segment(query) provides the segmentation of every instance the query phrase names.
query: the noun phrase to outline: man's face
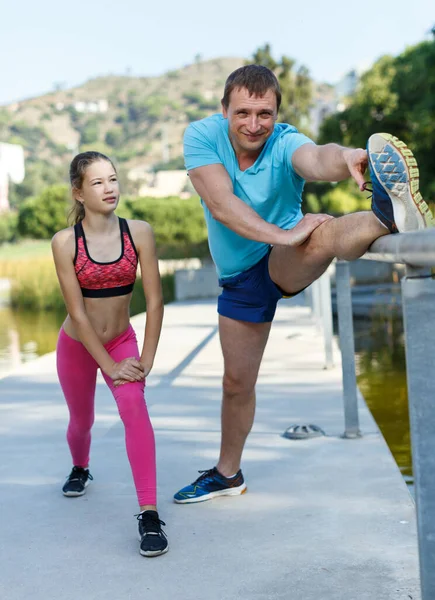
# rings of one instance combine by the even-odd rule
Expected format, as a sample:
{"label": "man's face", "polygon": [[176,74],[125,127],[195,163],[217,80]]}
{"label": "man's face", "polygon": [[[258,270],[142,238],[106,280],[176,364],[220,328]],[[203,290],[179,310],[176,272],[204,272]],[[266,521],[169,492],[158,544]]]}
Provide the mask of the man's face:
{"label": "man's face", "polygon": [[250,96],[247,88],[236,88],[231,93],[228,109],[223,108],[223,116],[228,119],[229,127],[229,135],[236,154],[242,152],[250,154],[258,154],[268,138],[272,134],[277,117],[277,102],[274,90],[269,90],[262,96]]}

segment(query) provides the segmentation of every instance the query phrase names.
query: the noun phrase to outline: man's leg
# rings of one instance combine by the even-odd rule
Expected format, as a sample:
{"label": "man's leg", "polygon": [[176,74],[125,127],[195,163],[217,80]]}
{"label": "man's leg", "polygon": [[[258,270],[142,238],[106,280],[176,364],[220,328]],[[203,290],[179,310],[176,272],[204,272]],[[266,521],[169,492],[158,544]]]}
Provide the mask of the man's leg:
{"label": "man's leg", "polygon": [[262,358],[272,323],[254,323],[233,320],[220,315],[219,320],[219,330],[224,362],[221,447],[220,456],[217,468],[224,476],[230,477],[238,472],[244,445],[253,423],[255,411],[255,387]]}
{"label": "man's leg", "polygon": [[252,426],[255,410],[255,386],[261,361],[271,327],[271,322],[250,322],[237,320],[219,315],[219,329],[224,361],[221,452],[217,467],[204,471],[200,471],[201,475],[193,482],[180,490],[174,496],[175,502],[180,504],[200,502],[219,496],[240,495],[246,491],[246,485],[239,465],[244,445]]}
{"label": "man's leg", "polygon": [[336,258],[353,261],[363,255],[375,239],[390,233],[388,229],[380,223],[376,216],[371,212],[360,212],[346,215],[326,222],[317,228],[306,242],[299,246],[295,247],[275,246],[272,250],[269,261],[269,270],[272,280],[282,289],[289,294],[300,291],[321,276],[333,259]]}

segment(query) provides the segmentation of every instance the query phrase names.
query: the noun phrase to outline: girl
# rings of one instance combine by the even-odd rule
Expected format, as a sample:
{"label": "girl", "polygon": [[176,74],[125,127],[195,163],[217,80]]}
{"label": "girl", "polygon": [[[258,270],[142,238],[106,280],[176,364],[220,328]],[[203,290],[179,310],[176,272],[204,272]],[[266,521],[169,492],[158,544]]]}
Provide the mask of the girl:
{"label": "girl", "polygon": [[[74,466],[62,490],[65,497],[83,496],[92,477],[89,471],[89,454],[94,413],[94,400],[97,371],[99,367],[116,401],[125,429],[126,446],[140,507],[139,519],[140,553],[149,557],[167,553],[168,544],[156,506],[156,475],[154,435],[144,397],[145,380],[152,368],[161,330],[163,314],[163,300],[153,232],[149,224],[141,221],[127,221],[115,215],[120,193],[116,170],[109,158],[99,152],[86,152],[75,156],[70,167],[70,180],[75,204],[72,211],[74,226],[60,231],[53,237],[52,248],[57,274],[68,313],[60,332],[57,348],[57,366],[59,379],[70,413],[67,438]],[[139,261],[147,307],[144,345],[139,356],[135,333],[129,322],[129,306]]]}

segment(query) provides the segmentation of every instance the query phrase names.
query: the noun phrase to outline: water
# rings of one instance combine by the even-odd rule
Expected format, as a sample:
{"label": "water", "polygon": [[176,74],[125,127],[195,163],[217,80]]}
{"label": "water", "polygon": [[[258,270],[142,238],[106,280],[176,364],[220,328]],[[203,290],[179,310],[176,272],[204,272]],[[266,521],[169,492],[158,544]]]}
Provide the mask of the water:
{"label": "water", "polygon": [[59,330],[66,314],[14,311],[6,307],[0,307],[0,377],[5,375],[21,365],[38,357],[55,350]]}
{"label": "water", "polygon": [[[367,319],[354,319],[357,374],[359,387],[373,415],[385,438],[406,481],[412,485],[412,471],[406,382],[405,357],[403,338],[403,325],[400,310],[391,305],[386,312],[380,307]],[[0,308],[0,377],[21,364],[34,359],[55,349],[59,329],[64,318],[64,314],[14,312],[8,308]]]}
{"label": "water", "polygon": [[357,377],[358,385],[407,483],[412,486],[413,481],[408,406],[405,353],[402,315],[400,309],[390,306],[387,314],[381,307],[365,320],[358,319],[354,321]]}
{"label": "water", "polygon": [[412,461],[406,378],[405,350],[402,315],[400,308],[391,305],[377,308],[367,320],[354,319],[357,379],[359,388],[367,403],[403,475],[412,493],[413,489]]}

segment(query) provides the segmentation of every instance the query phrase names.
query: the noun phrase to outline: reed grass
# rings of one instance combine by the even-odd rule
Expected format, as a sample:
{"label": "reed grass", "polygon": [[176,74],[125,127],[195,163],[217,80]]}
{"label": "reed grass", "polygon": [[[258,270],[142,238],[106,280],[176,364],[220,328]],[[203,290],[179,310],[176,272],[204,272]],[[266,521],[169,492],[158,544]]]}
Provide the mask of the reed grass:
{"label": "reed grass", "polygon": [[[64,301],[61,293],[52,257],[35,257],[37,258],[9,259],[0,259],[0,277],[11,280],[11,289],[10,298],[11,306],[14,310],[51,311],[65,311]],[[131,315],[146,311],[146,305],[143,292],[141,279],[138,278],[135,285],[131,305]],[[174,275],[163,275],[162,280],[163,294],[165,303],[173,301],[175,296],[174,285]]]}

